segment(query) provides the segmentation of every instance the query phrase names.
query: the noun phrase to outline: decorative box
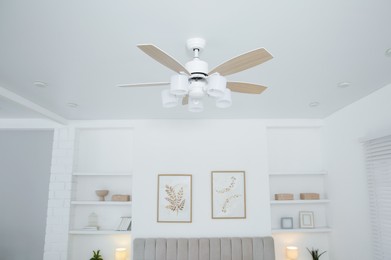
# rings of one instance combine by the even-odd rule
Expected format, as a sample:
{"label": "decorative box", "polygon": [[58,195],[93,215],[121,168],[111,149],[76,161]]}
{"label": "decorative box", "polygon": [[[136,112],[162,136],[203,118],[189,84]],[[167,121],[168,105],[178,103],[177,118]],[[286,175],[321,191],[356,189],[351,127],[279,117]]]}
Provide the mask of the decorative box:
{"label": "decorative box", "polygon": [[319,193],[300,193],[300,199],[303,200],[319,200],[320,198],[320,197]]}
{"label": "decorative box", "polygon": [[121,195],[115,194],[117,195],[112,195],[112,201],[131,201],[131,195]]}
{"label": "decorative box", "polygon": [[293,200],[293,194],[283,193],[279,193],[281,194],[275,194],[275,200]]}

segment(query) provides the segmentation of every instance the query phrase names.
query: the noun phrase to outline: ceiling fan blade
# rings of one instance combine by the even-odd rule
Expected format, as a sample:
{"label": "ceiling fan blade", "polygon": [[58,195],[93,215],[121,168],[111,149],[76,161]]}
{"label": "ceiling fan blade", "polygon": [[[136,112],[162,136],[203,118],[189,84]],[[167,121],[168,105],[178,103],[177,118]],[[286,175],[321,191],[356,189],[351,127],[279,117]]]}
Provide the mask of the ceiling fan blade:
{"label": "ceiling fan blade", "polygon": [[269,60],[274,57],[264,48],[260,48],[243,54],[229,60],[218,66],[208,73],[210,75],[217,72],[221,75],[224,76],[236,73],[250,68],[256,66]]}
{"label": "ceiling fan blade", "polygon": [[156,82],[154,83],[143,83],[127,84],[120,84],[116,86],[118,87],[148,87],[157,86],[170,85],[170,83],[168,82]]}
{"label": "ceiling fan blade", "polygon": [[138,48],[158,62],[172,70],[178,73],[183,72],[189,75],[190,74],[186,69],[186,68],[173,58],[169,55],[157,47],[153,45],[149,44],[141,44],[136,46],[138,47]]}
{"label": "ceiling fan blade", "polygon": [[238,82],[227,82],[227,88],[234,92],[244,93],[251,94],[259,94],[263,92],[263,91],[267,89],[267,87],[260,85],[250,83]]}
{"label": "ceiling fan blade", "polygon": [[183,97],[182,100],[182,105],[187,105],[189,101],[189,96],[187,95]]}

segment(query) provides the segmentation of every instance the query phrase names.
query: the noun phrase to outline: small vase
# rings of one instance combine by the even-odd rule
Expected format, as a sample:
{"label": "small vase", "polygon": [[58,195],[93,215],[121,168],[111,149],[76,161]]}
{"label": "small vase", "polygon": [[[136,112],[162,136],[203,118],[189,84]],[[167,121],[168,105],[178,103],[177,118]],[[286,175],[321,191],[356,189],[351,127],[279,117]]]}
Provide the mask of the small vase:
{"label": "small vase", "polygon": [[95,191],[97,196],[99,197],[99,201],[105,201],[105,196],[107,196],[109,192],[108,190],[97,190]]}

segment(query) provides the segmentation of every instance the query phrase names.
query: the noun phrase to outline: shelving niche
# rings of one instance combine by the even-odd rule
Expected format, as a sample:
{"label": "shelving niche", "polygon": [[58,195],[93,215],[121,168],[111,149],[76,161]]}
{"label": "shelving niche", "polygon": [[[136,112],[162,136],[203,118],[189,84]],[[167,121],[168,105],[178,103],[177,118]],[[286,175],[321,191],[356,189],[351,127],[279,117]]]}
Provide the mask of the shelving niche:
{"label": "shelving niche", "polygon": [[[115,194],[121,194],[132,195],[132,159],[133,131],[129,128],[78,128],[76,132],[74,166],[72,192],[70,225],[69,236],[69,260],[90,259],[93,250],[100,250],[104,259],[114,259],[115,249],[119,247],[126,247],[130,253],[131,237],[131,231],[116,231],[122,216],[132,216],[132,201],[118,202],[120,201],[111,201],[111,196]],[[99,229],[97,231],[83,229],[89,222],[89,217],[91,213],[96,213]],[[105,201],[100,201],[95,192],[97,190],[109,190],[109,194],[105,197]]]}
{"label": "shelving niche", "polygon": [[[273,233],[290,233],[294,232],[301,233],[324,233],[332,231],[328,225],[327,214],[327,208],[330,201],[328,198],[326,188],[326,182],[327,174],[324,172],[300,173],[294,172],[292,173],[272,173],[269,175],[270,189],[271,216],[272,222],[271,224]],[[310,211],[314,212],[314,218],[315,228],[311,229],[303,229],[299,228],[299,211]],[[298,195],[303,192],[314,192],[320,194],[320,200],[301,200]],[[294,217],[293,229],[281,229],[281,225],[280,221],[282,217]],[[279,193],[290,193],[294,194],[294,200],[275,200],[273,195]]]}
{"label": "shelving niche", "polygon": [[[268,127],[267,131],[270,196],[271,230],[275,243],[276,259],[285,259],[285,246],[292,245],[298,246],[300,252],[305,257],[307,247],[319,248],[329,253],[321,257],[328,260],[330,252],[329,241],[329,234],[332,230],[329,225],[330,224],[328,210],[330,202],[328,194],[328,174],[324,169],[323,158],[322,135],[322,127],[318,125],[310,125],[306,126],[286,126]],[[299,227],[299,211],[312,211],[314,214],[314,224],[315,228],[304,229]],[[281,229],[281,217],[293,217],[293,229]],[[300,200],[300,193],[320,193],[320,200]],[[290,193],[294,195],[294,200],[275,200],[274,195],[278,193]]]}

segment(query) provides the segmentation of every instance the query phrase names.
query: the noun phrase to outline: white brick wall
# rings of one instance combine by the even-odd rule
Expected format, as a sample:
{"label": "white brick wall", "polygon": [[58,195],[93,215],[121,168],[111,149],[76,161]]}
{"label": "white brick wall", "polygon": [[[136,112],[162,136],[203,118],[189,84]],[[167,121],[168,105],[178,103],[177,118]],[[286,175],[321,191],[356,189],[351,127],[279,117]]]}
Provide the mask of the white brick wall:
{"label": "white brick wall", "polygon": [[72,178],[75,132],[73,128],[68,127],[55,129],[54,135],[53,146],[51,173],[49,189],[49,196],[47,217],[44,256],[44,260],[67,260],[68,242],[68,237],[70,210],[70,204],[72,192]]}

